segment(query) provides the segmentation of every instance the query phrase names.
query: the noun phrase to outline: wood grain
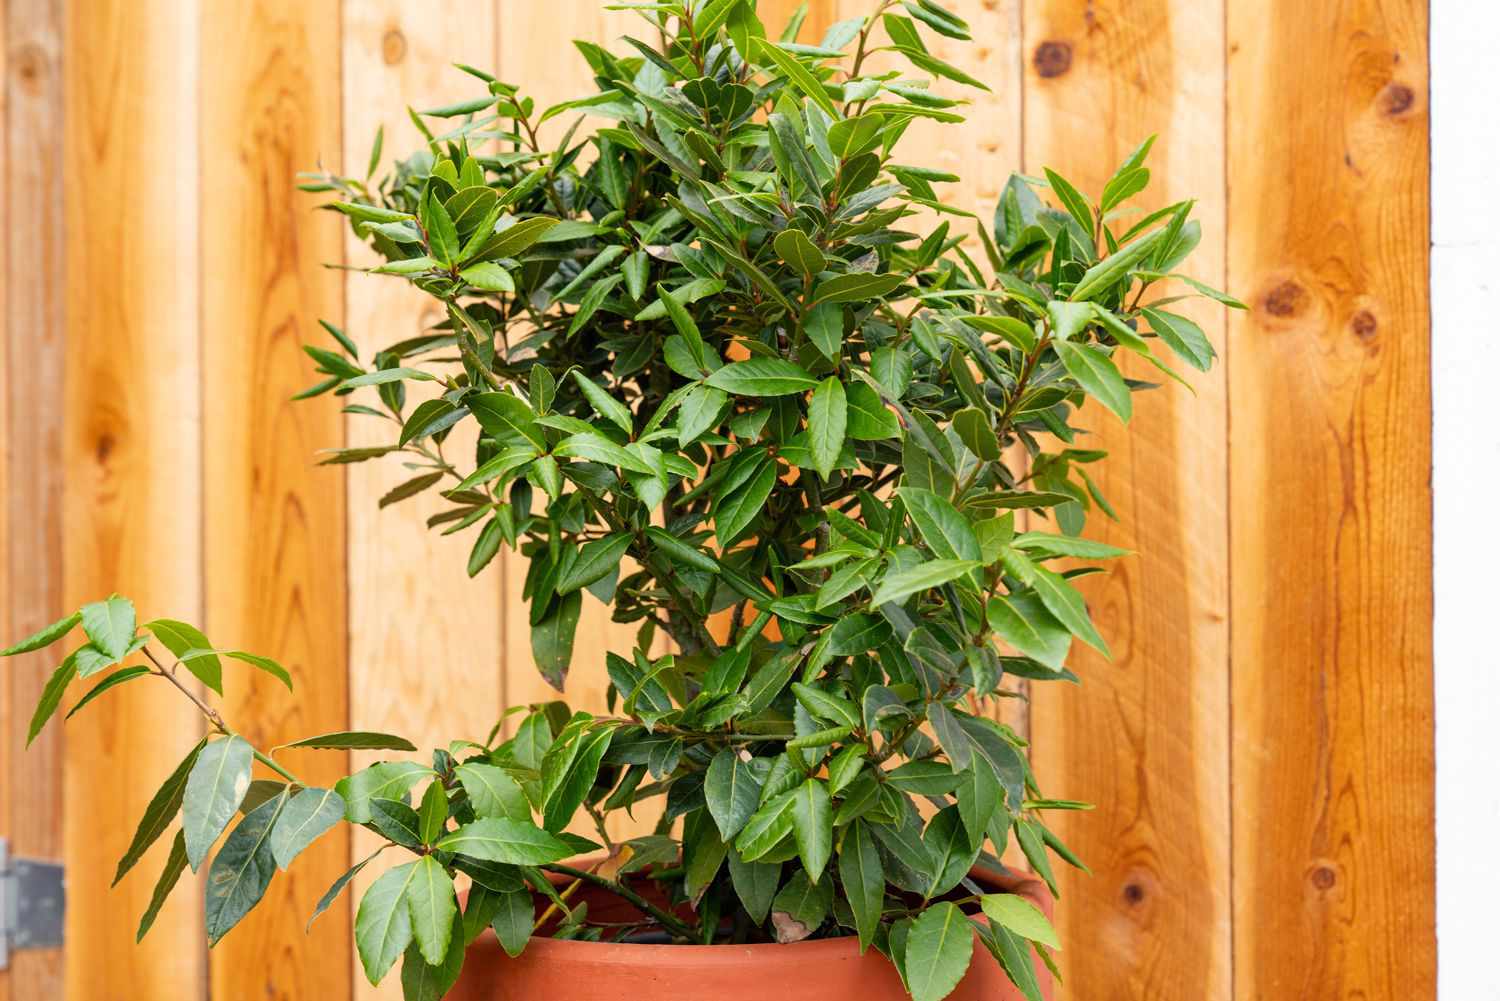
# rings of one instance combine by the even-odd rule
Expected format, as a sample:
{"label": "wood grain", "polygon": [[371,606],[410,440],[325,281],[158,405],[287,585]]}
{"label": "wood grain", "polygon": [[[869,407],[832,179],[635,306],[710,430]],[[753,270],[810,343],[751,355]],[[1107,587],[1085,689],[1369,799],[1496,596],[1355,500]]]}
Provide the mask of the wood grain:
{"label": "wood grain", "polygon": [[1237,999],[1433,997],[1435,992],[1428,285],[1427,5],[1373,0],[1335,5],[1229,2],[1229,278],[1253,307],[1231,332],[1234,673],[1234,910]]}
{"label": "wood grain", "polygon": [[[1096,513],[1090,533],[1139,554],[1117,562],[1108,577],[1087,581],[1086,596],[1115,657],[1109,662],[1076,646],[1071,666],[1083,677],[1081,687],[1033,684],[1032,740],[1035,769],[1049,794],[1096,802],[1092,813],[1054,815],[1060,835],[1094,869],[1091,876],[1063,866],[1058,913],[1066,943],[1059,956],[1068,992],[1078,998],[1225,999],[1230,996],[1229,871],[1227,546],[1225,372],[1191,378],[1197,397],[1175,385],[1136,397],[1137,414],[1127,428],[1098,406],[1086,411],[1087,444],[1112,453],[1090,471],[1121,518],[1117,525]],[[1223,15],[1218,3],[1026,1],[1023,18],[1026,32],[1025,167],[1034,176],[1050,165],[1094,198],[1121,161],[1147,136],[1158,133],[1146,208],[1193,196],[1205,236],[1187,270],[1213,285],[1224,280]],[[1208,303],[1185,309],[1223,346],[1223,309]],[[1135,364],[1126,374],[1157,381],[1151,368]]]}
{"label": "wood grain", "polygon": [[[0,775],[4,780],[0,785],[0,837],[10,838],[19,819],[19,798],[12,793],[18,786],[16,770],[25,736],[18,731],[20,714],[16,706],[11,677],[21,669],[7,669],[6,677],[0,683]],[[19,586],[10,568],[14,531],[8,503],[0,503],[0,584],[8,595]],[[9,498],[15,463],[11,456],[13,431],[9,407],[0,405],[0,498]],[[9,305],[8,248],[12,241],[8,205],[0,205],[0,228],[7,236],[0,244],[0,317],[5,315]],[[0,17],[0,79],[7,81],[0,89],[0,115],[9,108],[8,44],[9,26],[6,19]],[[9,395],[17,369],[12,356],[6,321],[4,337],[0,337],[0,387]],[[0,602],[0,642],[10,642],[12,637],[20,635],[8,602]],[[12,973],[8,970],[0,970],[0,1001],[12,1001]],[[0,132],[0,163],[5,164],[7,187],[10,191],[8,171],[10,165],[8,131]]]}
{"label": "wood grain", "polygon": [[[199,34],[196,4],[183,0],[97,0],[67,6],[65,72],[66,283],[66,383],[62,461],[67,483],[63,544],[65,601],[71,607],[116,591],[134,597],[142,619],[159,615],[198,621],[202,615],[201,397],[197,147]],[[185,878],[142,947],[134,943],[136,922],[146,905],[167,847],[164,839],[116,889],[106,890],[145,804],[202,730],[196,711],[166,685],[146,682],[118,689],[107,711],[86,712],[67,727],[64,843],[71,892],[67,912],[66,997],[106,1001],[199,996],[205,972],[200,888]]]}
{"label": "wood grain", "polygon": [[[268,676],[227,660],[225,716],[262,748],[348,727],[344,493],[342,467],[316,468],[314,451],[341,444],[344,422],[334,397],[293,403],[292,395],[316,380],[300,344],[327,341],[316,320],[342,323],[343,287],[340,273],[322,266],[342,259],[339,217],[313,211],[316,202],[291,186],[293,174],[340,153],[340,71],[326,51],[326,40],[339,34],[339,8],[333,0],[215,0],[204,8],[202,32],[206,50],[222,37],[240,40],[203,64],[202,165],[204,188],[216,194],[203,205],[203,281],[203,385],[212,404],[204,412],[205,630],[219,644],[272,655],[293,674],[296,695]],[[351,964],[327,961],[346,952],[353,914],[345,897],[305,934],[301,928],[325,890],[349,865],[349,834],[342,827],[326,835],[274,881],[263,903],[212,953],[210,985],[215,997],[342,1001],[352,996]],[[348,772],[348,754],[323,751],[288,757],[287,763],[305,782],[326,787]]]}
{"label": "wood grain", "polygon": [[[4,313],[4,428],[0,430],[9,476],[0,471],[1,539],[5,637],[28,635],[60,616],[62,608],[62,469],[55,459],[61,447],[63,415],[54,402],[63,391],[63,179],[56,166],[62,155],[61,4],[55,0],[14,0],[6,6],[3,32],[6,171]],[[0,823],[0,834],[9,839],[12,853],[32,858],[61,859],[63,736],[55,726],[25,750],[26,722],[57,659],[53,652],[40,652],[9,661],[1,684],[10,725],[0,721],[0,773],[12,797]],[[62,991],[63,961],[61,948],[16,952],[9,972],[0,976],[15,999],[54,997]]]}
{"label": "wood grain", "polygon": [[[484,739],[501,710],[501,597],[497,565],[470,581],[464,570],[473,534],[441,537],[424,526],[441,501],[429,494],[379,511],[376,499],[412,474],[393,461],[351,466],[348,481],[350,710],[353,727],[402,733],[422,748],[443,747],[453,738]],[[477,82],[452,67],[454,61],[485,67],[495,64],[495,6],[474,4],[441,15],[398,0],[348,2],[343,7],[344,164],[362,171],[377,127],[385,124],[387,155],[404,155],[421,143],[400,109],[409,106],[422,109],[474,96]],[[443,319],[435,303],[397,278],[351,274],[345,282],[347,331],[366,352],[413,334]],[[389,444],[394,435],[389,423],[354,415],[347,425],[350,446]],[[372,989],[358,975],[356,998],[400,998],[399,978],[393,973],[377,991]],[[350,264],[369,265],[373,252],[346,236],[346,256]],[[472,454],[473,439],[454,435],[445,447],[454,455]],[[356,858],[374,848],[374,838],[361,831],[354,844]],[[355,754],[354,768],[372,762],[379,755]],[[355,886],[361,892],[378,872]]]}

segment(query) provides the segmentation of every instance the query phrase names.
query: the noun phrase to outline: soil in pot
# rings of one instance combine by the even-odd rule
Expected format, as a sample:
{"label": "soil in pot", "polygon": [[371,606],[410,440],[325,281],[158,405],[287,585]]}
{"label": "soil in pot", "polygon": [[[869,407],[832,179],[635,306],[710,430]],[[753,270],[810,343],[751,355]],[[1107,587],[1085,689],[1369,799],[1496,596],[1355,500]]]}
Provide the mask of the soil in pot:
{"label": "soil in pot", "polygon": [[[872,948],[861,956],[855,937],[817,939],[788,944],[767,943],[700,946],[649,943],[636,934],[631,942],[592,942],[533,937],[520,957],[508,957],[489,929],[468,950],[461,979],[448,996],[449,1001],[523,1001],[551,998],[561,1001],[722,1001],[910,1001],[892,964]],[[975,939],[973,964],[948,1001],[1025,1001],[988,951]],[[608,891],[584,885],[570,899],[588,903],[590,920],[612,924],[639,924],[645,919],[635,907]],[[1040,880],[976,870],[973,878],[992,890],[1022,894],[1050,917],[1053,900]],[[1044,998],[1053,999],[1051,975],[1038,960],[1035,967]],[[644,895],[653,892],[649,881],[635,888]],[[538,914],[547,906],[538,898]],[[652,903],[665,904],[658,894]]]}

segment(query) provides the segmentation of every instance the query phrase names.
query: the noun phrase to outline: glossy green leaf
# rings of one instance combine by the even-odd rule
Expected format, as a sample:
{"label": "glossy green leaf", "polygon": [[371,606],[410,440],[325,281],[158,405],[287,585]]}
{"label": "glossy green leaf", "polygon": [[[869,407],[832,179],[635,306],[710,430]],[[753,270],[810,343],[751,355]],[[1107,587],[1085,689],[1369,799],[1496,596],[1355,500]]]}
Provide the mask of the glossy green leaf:
{"label": "glossy green leaf", "polygon": [[50,624],[29,637],[12,646],[0,651],[0,657],[7,657],[31,652],[44,648],[66,635],[82,621],[82,612],[77,612]]}
{"label": "glossy green leaf", "polygon": [[211,741],[198,755],[189,773],[183,799],[183,825],[189,864],[195,872],[238,809],[250,787],[253,756],[253,749],[242,737],[230,736]]}
{"label": "glossy green leaf", "polygon": [[559,861],[573,854],[572,848],[554,835],[530,823],[506,817],[490,817],[477,820],[444,837],[436,846],[441,850],[459,853],[483,860],[516,865],[540,865]]}
{"label": "glossy green leaf", "polygon": [[297,855],[344,818],[346,806],[342,798],[333,789],[303,788],[290,798],[271,832],[270,845],[271,854],[278,868],[285,870]]}
{"label": "glossy green leaf", "polygon": [[972,957],[974,930],[969,921],[958,907],[951,903],[941,902],[929,906],[913,923],[906,944],[904,968],[913,1001],[940,1001],[953,991],[967,970]]}
{"label": "glossy green leaf", "polygon": [[366,976],[372,984],[378,984],[411,942],[413,934],[409,907],[405,896],[416,875],[417,862],[395,866],[377,879],[366,892],[358,907],[355,923],[356,947]]}
{"label": "glossy green leaf", "polygon": [[844,387],[836,377],[829,377],[820,384],[811,397],[808,410],[808,441],[814,468],[826,481],[834,469],[844,444],[847,425],[847,403]]}
{"label": "glossy green leaf", "polygon": [[745,361],[732,363],[716,371],[706,379],[708,385],[736,396],[771,397],[799,393],[813,388],[819,383],[800,366],[780,359],[755,358]]}

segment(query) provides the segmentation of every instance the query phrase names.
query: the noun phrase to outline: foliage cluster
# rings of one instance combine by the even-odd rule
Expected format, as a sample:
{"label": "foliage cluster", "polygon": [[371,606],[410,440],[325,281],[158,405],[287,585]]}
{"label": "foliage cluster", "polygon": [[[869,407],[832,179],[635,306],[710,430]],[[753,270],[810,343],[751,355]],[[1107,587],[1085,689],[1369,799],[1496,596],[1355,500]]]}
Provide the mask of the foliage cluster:
{"label": "foliage cluster", "polygon": [[[683,942],[778,941],[852,933],[894,960],[916,1001],[938,1001],[956,986],[978,942],[1034,1000],[1031,951],[1057,945],[1046,919],[1021,897],[986,892],[969,874],[1014,841],[1049,885],[1054,857],[1080,864],[1043,821],[1046,812],[1081,806],[1042,795],[1018,735],[994,718],[1003,678],[1076,681],[1066,666],[1074,640],[1105,650],[1073,581],[1119,550],[1079,537],[1089,511],[1111,512],[1086,471],[1103,454],[1082,444],[1075,416],[1089,398],[1128,420],[1139,383],[1120,374],[1122,351],[1177,377],[1153,348],[1207,370],[1215,351],[1162,287],[1236,301],[1174,272],[1199,240],[1188,202],[1141,214],[1128,207],[1149,180],[1147,140],[1092,200],[1059,176],[1010,178],[992,222],[966,250],[969,214],[942,202],[937,187],[958,178],[901,160],[896,148],[914,120],[961,121],[951,88],[984,86],[928,50],[932,35],[967,38],[966,24],[932,0],[881,1],[872,15],[835,24],[816,45],[768,35],[749,0],[629,4],[649,29],[623,56],[581,41],[598,93],[546,109],[477,68],[480,97],[411,116],[426,143],[378,183],[379,139],[366,176],[309,176],[381,259],[373,271],[412,284],[443,306],[441,326],[368,353],[331,325],[332,346],[306,348],[325,378],[306,393],[351,396],[346,409],[389,426],[387,444],[332,452],[332,464],[401,456],[414,471],[381,505],[436,491],[446,503],[432,528],[473,534],[469,574],[483,573],[503,544],[530,561],[525,586],[537,669],[561,691],[585,590],[639,629],[634,647],[608,656],[610,716],[571,711],[561,702],[519,708],[508,724],[435,750],[429,763],[390,759],[350,775],[331,789],[311,788],[228,726],[178,669],[217,693],[225,657],[286,677],[272,660],[213,647],[195,627],[165,619],[137,627],[134,606],[117,596],[91,605],[6,653],[39,649],[81,625],[88,641],[64,660],[38,708],[33,736],[75,680],[107,673],[71,712],[118,684],[159,675],[199,704],[212,727],[153,799],[119,873],[182,817],[143,932],[184,868],[198,868],[227,829],[207,878],[207,934],[215,942],[259,901],[276,870],[340,820],[366,826],[409,857],[375,880],[357,908],[357,948],[372,982],[401,960],[408,998],[440,997],[457,975],[465,945],[487,926],[515,953],[534,930],[533,895],[552,898],[563,936],[607,940],[640,930],[596,925],[547,876],[595,882],[636,901],[654,927]],[[343,732],[289,746],[415,751],[399,736]],[[605,820],[619,809],[660,814],[655,834],[612,844]],[[608,124],[542,145],[542,125],[575,111]],[[609,848],[609,875],[570,858]],[[578,817],[591,818],[603,846],[566,831]],[[631,887],[648,878],[672,906],[654,906]],[[325,908],[373,855],[330,888]],[[460,909],[454,878],[473,883]]]}

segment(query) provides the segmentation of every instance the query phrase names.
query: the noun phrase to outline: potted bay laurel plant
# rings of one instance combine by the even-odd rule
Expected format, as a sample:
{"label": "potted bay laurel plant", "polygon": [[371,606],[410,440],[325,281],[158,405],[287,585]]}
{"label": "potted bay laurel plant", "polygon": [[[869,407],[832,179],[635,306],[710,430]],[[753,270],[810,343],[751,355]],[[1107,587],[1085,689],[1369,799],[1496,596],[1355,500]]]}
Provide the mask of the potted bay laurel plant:
{"label": "potted bay laurel plant", "polygon": [[[1025,741],[995,717],[1003,678],[1077,681],[1066,665],[1075,640],[1105,650],[1074,581],[1120,551],[1079,537],[1090,511],[1110,512],[1085,469],[1102,458],[1074,422],[1090,398],[1126,421],[1140,383],[1121,376],[1120,357],[1135,353],[1174,379],[1167,356],[1207,370],[1215,353],[1199,327],[1168,307],[1184,293],[1237,302],[1175,271],[1199,239],[1186,202],[1140,214],[1128,202],[1147,185],[1149,140],[1090,198],[1056,175],[1009,180],[991,225],[943,203],[935,187],[958,179],[903,159],[902,135],[915,120],[961,121],[953,92],[983,85],[928,50],[932,35],[967,38],[964,21],[931,0],[884,1],[810,45],[767,33],[750,0],[630,4],[647,28],[618,55],[581,41],[598,93],[546,109],[478,68],[475,99],[412,117],[426,142],[378,184],[379,142],[366,177],[309,176],[383,260],[372,271],[413,285],[442,304],[443,323],[370,353],[330,325],[331,344],[307,347],[323,378],[303,396],[334,392],[389,429],[387,445],[332,452],[329,463],[401,459],[416,473],[381,502],[440,494],[432,529],[472,537],[468,573],[483,574],[502,545],[522,554],[535,666],[562,693],[582,602],[599,599],[638,630],[633,645],[580,668],[609,674],[606,712],[571,711],[563,701],[520,707],[488,733],[465,733],[418,761],[402,737],[368,732],[313,735],[292,747],[381,750],[393,755],[324,789],[310,786],[213,708],[228,663],[289,677],[273,659],[214,646],[196,627],[171,619],[144,621],[122,596],[94,602],[4,653],[25,653],[83,632],[49,683],[30,727],[33,738],[84,680],[69,717],[118,685],[163,680],[201,709],[208,735],[182,734],[186,756],[152,801],[118,868],[122,876],[164,835],[172,846],[140,935],[185,869],[205,867],[207,937],[215,943],[259,902],[277,871],[339,822],[370,828],[383,844],[331,886],[318,911],[337,900],[358,871],[378,875],[357,905],[356,950],[371,982],[399,971],[407,998],[989,998],[1049,997],[1053,865],[1081,864],[1046,824],[1047,813],[1082,805],[1048,798],[1028,766]],[[606,820],[617,811],[660,818],[651,834],[615,843]],[[579,118],[554,146],[539,143],[540,126],[563,114]],[[1013,842],[1036,877],[1007,873],[998,859]]]}

